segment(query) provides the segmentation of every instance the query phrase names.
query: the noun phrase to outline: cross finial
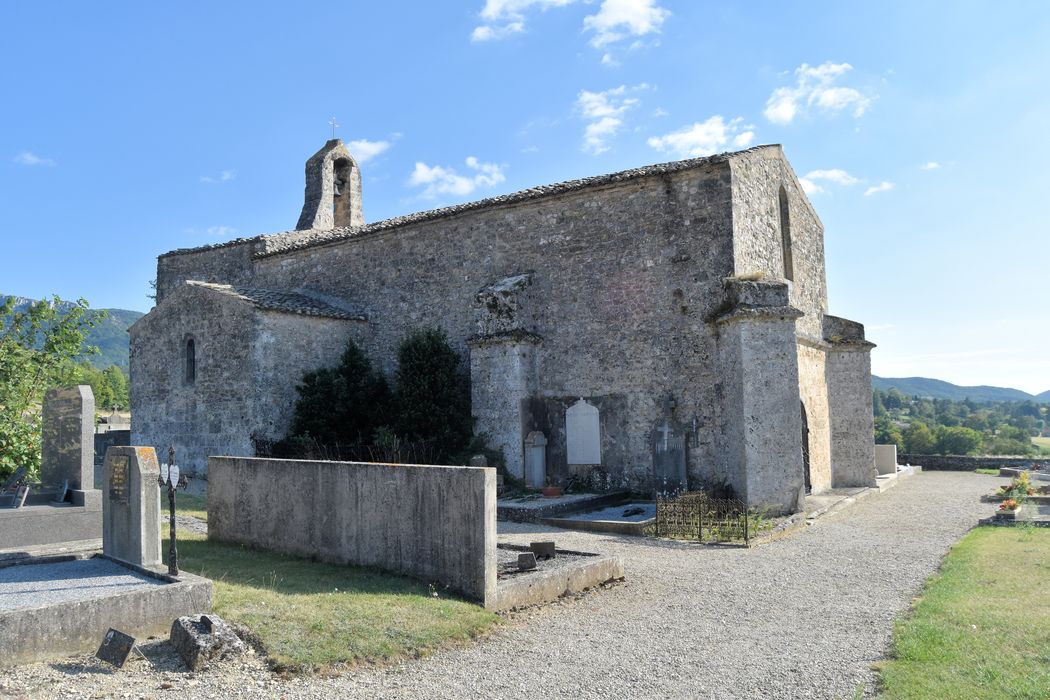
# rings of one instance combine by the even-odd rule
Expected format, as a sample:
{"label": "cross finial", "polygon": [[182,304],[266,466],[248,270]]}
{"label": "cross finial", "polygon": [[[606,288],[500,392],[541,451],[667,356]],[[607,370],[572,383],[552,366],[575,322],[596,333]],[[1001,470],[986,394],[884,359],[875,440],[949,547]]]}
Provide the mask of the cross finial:
{"label": "cross finial", "polygon": [[335,139],[336,130],[339,126],[337,122],[335,117],[333,116],[329,122],[329,124],[332,128],[332,138]]}

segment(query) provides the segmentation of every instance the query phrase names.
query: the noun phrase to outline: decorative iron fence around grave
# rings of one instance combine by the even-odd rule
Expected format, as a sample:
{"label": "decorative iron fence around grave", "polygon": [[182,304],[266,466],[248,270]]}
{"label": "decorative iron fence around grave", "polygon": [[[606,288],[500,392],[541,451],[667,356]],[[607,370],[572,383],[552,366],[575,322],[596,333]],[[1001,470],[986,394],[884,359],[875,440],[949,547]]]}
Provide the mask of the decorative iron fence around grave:
{"label": "decorative iron fence around grave", "polygon": [[672,498],[656,498],[655,536],[699,541],[740,542],[749,545],[752,530],[760,519],[757,515],[749,513],[748,508],[739,500],[713,498],[702,492],[688,492]]}

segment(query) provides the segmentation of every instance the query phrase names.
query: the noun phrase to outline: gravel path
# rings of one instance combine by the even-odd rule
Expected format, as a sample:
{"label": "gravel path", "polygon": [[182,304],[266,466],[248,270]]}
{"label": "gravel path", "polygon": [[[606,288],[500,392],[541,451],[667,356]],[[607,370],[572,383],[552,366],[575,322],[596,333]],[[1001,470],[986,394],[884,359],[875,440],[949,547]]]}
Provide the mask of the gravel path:
{"label": "gravel path", "polygon": [[[932,472],[916,475],[883,494],[871,496],[787,539],[751,550],[707,547],[610,535],[561,531],[530,524],[500,524],[502,539],[524,543],[541,533],[564,547],[619,555],[625,560],[628,582],[513,616],[486,640],[385,669],[369,669],[334,678],[305,677],[277,678],[265,671],[259,659],[250,657],[205,674],[181,673],[164,644],[146,652],[160,673],[141,660],[118,673],[71,675],[77,664],[32,665],[0,674],[0,693],[56,696],[112,693],[126,697],[208,697],[517,698],[537,695],[547,698],[661,697],[674,698],[853,698],[858,686],[871,696],[876,678],[869,667],[887,653],[894,618],[906,608],[953,542],[996,507],[977,499],[1007,480],[969,473]],[[160,691],[162,681],[174,686],[173,691]]]}
{"label": "gravel path", "polygon": [[0,569],[0,611],[82,600],[165,584],[161,581],[139,574],[108,560],[100,559],[88,559],[56,563],[12,566]]}

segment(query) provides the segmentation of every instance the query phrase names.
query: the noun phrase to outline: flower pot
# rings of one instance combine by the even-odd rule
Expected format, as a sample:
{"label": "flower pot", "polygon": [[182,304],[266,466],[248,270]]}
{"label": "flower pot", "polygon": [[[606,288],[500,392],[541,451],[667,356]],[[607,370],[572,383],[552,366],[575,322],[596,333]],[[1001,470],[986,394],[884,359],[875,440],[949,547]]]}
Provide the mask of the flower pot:
{"label": "flower pot", "polygon": [[546,486],[542,488],[541,494],[546,498],[557,498],[563,496],[563,488],[558,486]]}

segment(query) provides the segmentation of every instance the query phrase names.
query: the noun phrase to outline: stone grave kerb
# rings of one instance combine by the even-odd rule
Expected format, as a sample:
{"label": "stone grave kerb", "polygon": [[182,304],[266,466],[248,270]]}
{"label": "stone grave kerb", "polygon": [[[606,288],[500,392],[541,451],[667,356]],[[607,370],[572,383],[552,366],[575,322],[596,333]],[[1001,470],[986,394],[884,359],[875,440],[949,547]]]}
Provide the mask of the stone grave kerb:
{"label": "stone grave kerb", "polygon": [[79,506],[97,504],[101,499],[101,492],[97,490],[94,481],[94,446],[95,402],[91,387],[86,385],[50,389],[45,396],[42,409],[42,443],[41,480],[46,491],[59,491],[65,482],[71,490],[73,504]]}
{"label": "stone grave kerb", "polygon": [[146,568],[157,568],[161,566],[161,557],[159,463],[153,447],[137,447],[115,446],[107,450],[103,471],[104,486],[103,509],[103,553],[115,559]]}

